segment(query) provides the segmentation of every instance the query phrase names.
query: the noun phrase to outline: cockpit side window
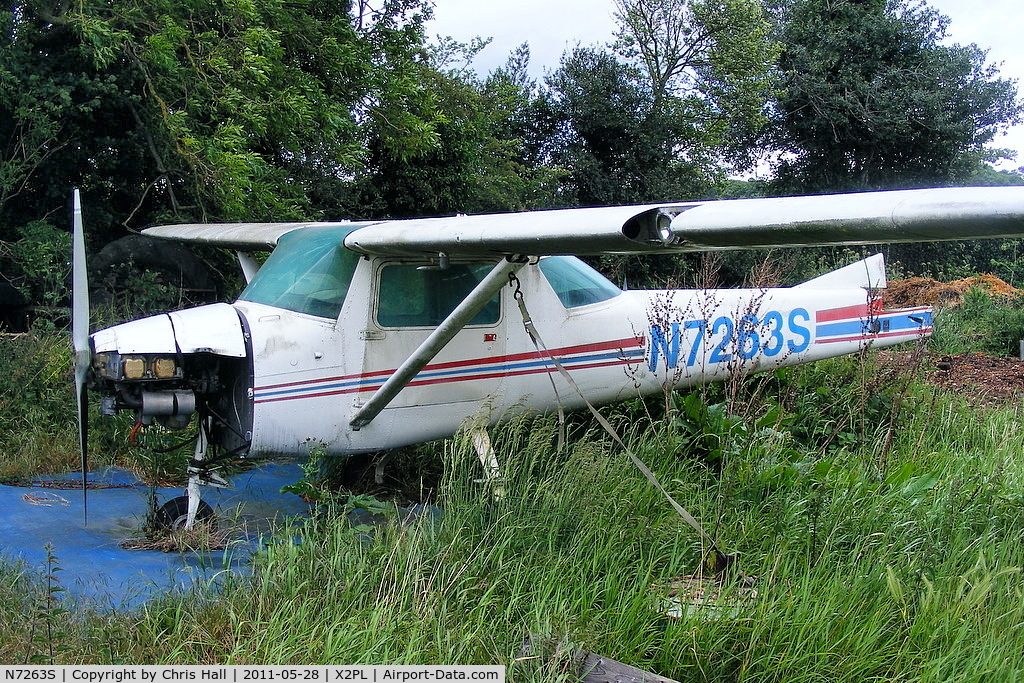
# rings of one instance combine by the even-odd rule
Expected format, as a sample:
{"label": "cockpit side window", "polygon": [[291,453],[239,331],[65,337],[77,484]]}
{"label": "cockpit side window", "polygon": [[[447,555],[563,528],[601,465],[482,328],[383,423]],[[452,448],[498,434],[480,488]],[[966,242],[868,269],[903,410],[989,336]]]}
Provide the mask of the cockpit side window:
{"label": "cockpit side window", "polygon": [[573,256],[550,256],[540,260],[539,267],[561,302],[568,309],[609,300],[621,294],[621,290],[588,265]]}
{"label": "cockpit side window", "polygon": [[[492,267],[485,264],[452,264],[444,269],[423,267],[411,264],[387,264],[380,270],[377,309],[377,323],[382,327],[437,327],[447,316],[486,275]],[[492,325],[498,322],[500,314],[500,298],[496,294],[467,325]]]}
{"label": "cockpit side window", "polygon": [[360,225],[347,225],[335,227],[302,229],[283,235],[277,247],[239,297],[244,300],[324,318],[337,319],[346,296],[359,256],[343,247],[344,237]]}

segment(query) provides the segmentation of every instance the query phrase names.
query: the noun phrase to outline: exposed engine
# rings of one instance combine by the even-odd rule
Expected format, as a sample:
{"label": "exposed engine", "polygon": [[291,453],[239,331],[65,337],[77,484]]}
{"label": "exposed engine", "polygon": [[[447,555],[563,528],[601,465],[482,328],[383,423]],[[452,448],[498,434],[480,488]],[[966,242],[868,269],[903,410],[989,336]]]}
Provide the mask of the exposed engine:
{"label": "exposed engine", "polygon": [[214,304],[209,306],[157,316],[118,325],[93,334],[88,380],[91,389],[101,394],[101,414],[113,415],[122,410],[131,410],[144,425],[155,423],[172,430],[181,430],[189,425],[194,415],[198,414],[211,442],[232,455],[247,455],[252,431],[251,384],[252,375],[241,320],[237,312],[228,304]]}

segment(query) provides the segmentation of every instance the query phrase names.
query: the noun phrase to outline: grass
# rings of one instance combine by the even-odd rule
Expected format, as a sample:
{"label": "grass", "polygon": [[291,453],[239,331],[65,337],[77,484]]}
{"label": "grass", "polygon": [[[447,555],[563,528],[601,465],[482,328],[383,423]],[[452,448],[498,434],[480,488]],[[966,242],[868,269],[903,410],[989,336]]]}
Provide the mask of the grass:
{"label": "grass", "polygon": [[77,461],[77,432],[67,429],[54,429],[53,425],[73,424],[75,419],[74,390],[70,343],[55,334],[35,334],[0,337],[0,369],[6,385],[0,396],[0,433],[3,455],[0,465],[0,480],[16,479],[31,473],[60,471]]}
{"label": "grass", "polygon": [[1024,339],[1024,299],[993,295],[981,289],[973,289],[966,293],[962,304],[954,307],[939,309],[935,317],[935,332],[930,346],[939,352],[953,354],[980,352],[1001,355],[1018,356],[1020,349],[1019,342]]}
{"label": "grass", "polygon": [[[5,377],[0,398],[0,482],[25,481],[36,475],[78,471],[80,467],[72,353],[68,335],[36,330],[24,335],[0,335],[0,376]],[[102,419],[93,408],[90,424],[90,466],[117,465],[133,467],[135,463],[125,442],[129,424],[124,420]]]}
{"label": "grass", "polygon": [[[1019,405],[979,408],[881,366],[871,356],[825,362],[745,383],[739,390],[709,387],[689,397],[685,425],[678,414],[666,420],[637,403],[610,411],[635,451],[728,551],[740,551],[742,571],[759,576],[758,597],[722,619],[709,610],[675,620],[660,613],[655,585],[696,571],[705,548],[621,453],[584,418],[574,419],[569,448],[559,454],[552,420],[514,421],[492,435],[506,476],[504,500],[494,503],[477,483],[479,463],[467,437],[434,444],[445,474],[436,498],[444,514],[411,525],[389,524],[368,535],[351,530],[336,510],[289,529],[256,558],[254,575],[212,592],[158,600],[133,613],[88,614],[59,609],[43,598],[54,593],[51,569],[0,566],[0,608],[27,618],[0,622],[0,661],[16,663],[40,656],[59,663],[495,663],[508,665],[514,681],[572,680],[555,651],[582,648],[679,680],[722,681],[1012,681],[1024,678],[1024,467],[1018,450],[1024,436]],[[517,661],[523,637],[551,645],[541,658]],[[58,637],[52,648],[37,641],[43,625]],[[696,458],[694,443],[716,443]]]}

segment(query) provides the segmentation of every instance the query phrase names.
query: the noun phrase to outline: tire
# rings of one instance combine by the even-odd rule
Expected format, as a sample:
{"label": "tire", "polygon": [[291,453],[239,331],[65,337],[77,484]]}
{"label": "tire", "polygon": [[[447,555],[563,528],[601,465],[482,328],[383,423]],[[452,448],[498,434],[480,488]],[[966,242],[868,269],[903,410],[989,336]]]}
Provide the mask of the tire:
{"label": "tire", "polygon": [[184,245],[141,235],[129,235],[109,243],[92,258],[90,264],[90,279],[92,295],[100,303],[107,303],[120,297],[140,294],[132,291],[134,278],[143,271],[154,273],[160,282],[178,293],[175,298],[183,299],[189,306],[217,300],[217,285],[212,269]]}
{"label": "tire", "polygon": [[[188,496],[180,496],[167,501],[155,514],[155,524],[158,529],[173,531],[183,529],[187,520],[188,508]],[[216,528],[217,523],[213,508],[204,501],[200,501],[196,516],[196,522],[208,526],[212,529]]]}

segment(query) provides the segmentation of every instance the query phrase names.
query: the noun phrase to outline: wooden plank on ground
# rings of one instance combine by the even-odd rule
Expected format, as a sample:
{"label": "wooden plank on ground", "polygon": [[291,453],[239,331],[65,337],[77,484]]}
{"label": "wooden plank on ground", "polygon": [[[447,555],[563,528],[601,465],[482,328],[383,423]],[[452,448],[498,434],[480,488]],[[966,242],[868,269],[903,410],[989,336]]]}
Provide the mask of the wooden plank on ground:
{"label": "wooden plank on ground", "polygon": [[615,660],[588,652],[580,652],[583,656],[581,683],[679,683],[671,679],[624,664]]}

